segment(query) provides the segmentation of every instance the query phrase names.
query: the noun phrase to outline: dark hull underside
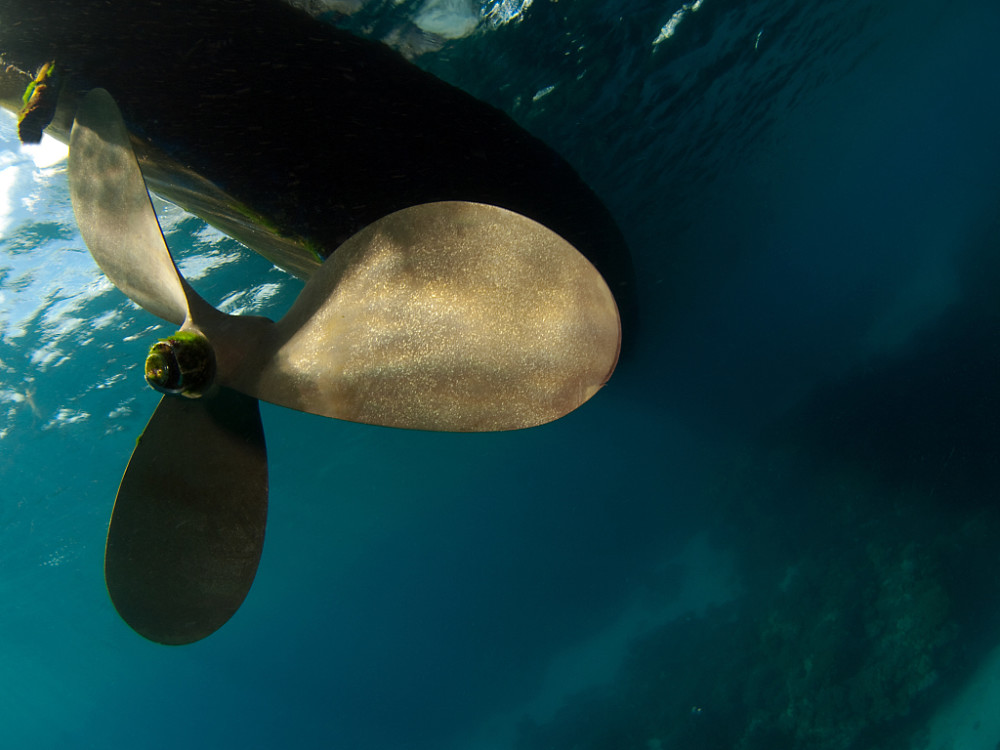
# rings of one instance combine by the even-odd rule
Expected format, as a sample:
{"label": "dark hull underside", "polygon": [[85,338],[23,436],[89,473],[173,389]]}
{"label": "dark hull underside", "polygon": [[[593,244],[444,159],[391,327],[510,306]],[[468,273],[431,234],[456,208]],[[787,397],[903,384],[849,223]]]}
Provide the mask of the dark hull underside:
{"label": "dark hull underside", "polygon": [[95,86],[107,88],[120,105],[152,189],[216,225],[293,272],[306,276],[341,242],[367,224],[391,212],[414,204],[446,200],[476,201],[505,207],[535,219],[565,237],[597,266],[609,283],[626,318],[631,307],[631,266],[625,242],[610,213],[565,160],[502,113],[412,65],[384,45],[355,37],[274,0],[0,0],[0,51],[7,66],[3,105],[17,109],[25,78],[10,72],[15,69],[32,73],[48,60],[55,60],[62,74],[61,107],[48,131],[66,140],[77,96]]}

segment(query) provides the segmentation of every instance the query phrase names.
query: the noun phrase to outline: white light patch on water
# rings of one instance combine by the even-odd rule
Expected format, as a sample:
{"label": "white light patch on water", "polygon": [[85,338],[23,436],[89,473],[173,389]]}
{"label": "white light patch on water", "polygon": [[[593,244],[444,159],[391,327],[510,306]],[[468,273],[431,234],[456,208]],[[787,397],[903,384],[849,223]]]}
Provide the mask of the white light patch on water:
{"label": "white light patch on water", "polygon": [[208,224],[204,224],[195,234],[197,242],[207,245],[213,245],[228,239],[228,237],[220,230]]}
{"label": "white light patch on water", "polygon": [[228,296],[219,303],[218,309],[230,315],[250,315],[261,314],[259,310],[285,288],[282,284],[274,283],[265,283],[247,290],[233,293]]}
{"label": "white light patch on water", "polygon": [[536,92],[532,98],[532,102],[536,102],[543,98],[555,90],[556,86],[554,84],[549,86],[545,87]]}
{"label": "white light patch on water", "polygon": [[117,419],[131,416],[134,412],[132,405],[137,400],[133,397],[120,402],[118,406],[108,412],[108,419]]}
{"label": "white light patch on water", "polygon": [[100,382],[95,385],[95,389],[104,389],[111,388],[126,378],[126,374],[122,372],[113,375]]}
{"label": "white light patch on water", "polygon": [[473,33],[479,24],[480,16],[480,10],[469,0],[426,0],[413,18],[413,22],[421,29],[426,32],[435,34],[446,39],[457,39],[465,37]]}
{"label": "white light patch on water", "polygon": [[328,13],[341,13],[349,15],[361,10],[364,5],[364,0],[286,0],[289,5],[302,9],[315,16],[319,16]]}
{"label": "white light patch on water", "polygon": [[22,148],[24,152],[32,161],[37,168],[43,169],[52,167],[67,159],[68,154],[68,146],[44,133],[40,144],[23,144]]}
{"label": "white light patch on water", "polygon": [[532,6],[532,0],[495,0],[484,5],[482,13],[484,19],[492,28],[498,28],[509,23],[522,20],[526,12]]}
{"label": "white light patch on water", "polygon": [[213,252],[203,253],[188,256],[177,262],[177,266],[184,278],[190,281],[197,280],[205,277],[215,270],[239,260],[239,253],[227,253],[215,251]]}
{"label": "white light patch on water", "polygon": [[11,223],[11,217],[14,212],[14,206],[15,194],[14,187],[18,177],[18,168],[11,164],[13,154],[9,151],[0,153],[0,235],[5,234]]}
{"label": "white light patch on water", "polygon": [[10,402],[16,404],[25,403],[26,397],[23,393],[7,389],[9,390],[0,390],[0,403]]}
{"label": "white light patch on water", "polygon": [[49,342],[30,353],[29,360],[37,371],[44,371],[50,368],[62,364],[70,359],[69,355],[55,342]]}
{"label": "white light patch on water", "polygon": [[285,289],[285,284],[273,283],[260,284],[253,293],[254,301],[255,305],[262,305],[272,300],[277,295]]}
{"label": "white light patch on water", "polygon": [[148,326],[144,329],[136,333],[125,336],[122,340],[123,342],[127,343],[146,338],[157,336],[163,330],[164,326],[161,323],[156,325]]}
{"label": "white light patch on water", "polygon": [[674,12],[668,21],[661,29],[658,35],[651,45],[654,47],[673,36],[678,26],[689,13],[698,11],[704,0],[696,0],[696,2],[690,3],[685,3],[681,8]]}
{"label": "white light patch on water", "polygon": [[121,309],[110,309],[90,319],[90,326],[95,329],[102,329],[118,321],[122,318]]}
{"label": "white light patch on water", "polygon": [[51,420],[42,427],[42,431],[66,425],[76,424],[88,420],[91,416],[88,412],[64,407],[57,410]]}
{"label": "white light patch on water", "polygon": [[[15,150],[5,150],[0,153],[0,235],[4,235],[25,213],[23,206],[24,185],[30,179],[31,165],[30,161],[25,154]],[[9,128],[9,124],[5,118],[0,121]]]}

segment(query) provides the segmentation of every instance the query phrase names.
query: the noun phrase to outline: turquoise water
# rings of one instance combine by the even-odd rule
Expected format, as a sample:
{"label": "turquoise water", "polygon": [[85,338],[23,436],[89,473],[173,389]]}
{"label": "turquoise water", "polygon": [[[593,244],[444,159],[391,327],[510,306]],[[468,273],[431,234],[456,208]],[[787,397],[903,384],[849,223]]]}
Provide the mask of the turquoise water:
{"label": "turquoise water", "polygon": [[[102,554],[108,516],[125,460],[159,396],[145,388],[139,371],[148,343],[165,329],[103,281],[75,231],[63,161],[41,167],[16,142],[12,117],[0,119],[0,733],[5,747],[312,747],[378,750],[586,748],[995,748],[1000,738],[994,703],[964,700],[967,686],[992,684],[983,672],[1000,640],[998,529],[1000,320],[1000,140],[1000,9],[992,2],[701,3],[535,3],[489,3],[520,19],[423,53],[417,63],[506,110],[572,161],[614,212],[634,252],[641,319],[633,352],[598,397],[560,422],[525,432],[494,435],[425,434],[346,424],[262,405],[272,482],[267,540],[258,576],[245,605],[221,631],[192,646],[171,649],[144,641],[119,620],[103,589]],[[204,296],[227,310],[281,315],[300,283],[173,207],[160,214],[182,270]],[[416,8],[367,8],[385,23]]]}

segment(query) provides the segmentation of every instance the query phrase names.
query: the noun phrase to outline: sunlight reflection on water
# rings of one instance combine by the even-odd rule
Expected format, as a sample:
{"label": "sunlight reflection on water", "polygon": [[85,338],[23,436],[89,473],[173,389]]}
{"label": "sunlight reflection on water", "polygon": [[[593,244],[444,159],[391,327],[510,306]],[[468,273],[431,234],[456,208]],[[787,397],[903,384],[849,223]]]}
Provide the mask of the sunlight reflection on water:
{"label": "sunlight reflection on water", "polygon": [[[65,146],[48,138],[39,147],[23,147],[17,140],[13,117],[0,117],[0,339],[0,414],[6,414],[0,439],[8,438],[17,426],[46,430],[81,425],[94,417],[103,420],[105,435],[125,428],[120,423],[131,420],[131,403],[145,387],[138,370],[149,342],[167,333],[163,323],[141,310],[112,287],[92,260],[76,228],[66,180]],[[221,299],[227,312],[272,315],[286,306],[300,283],[213,228],[175,206],[153,198],[162,228],[182,272],[214,303]],[[67,370],[57,382],[46,373]]]}

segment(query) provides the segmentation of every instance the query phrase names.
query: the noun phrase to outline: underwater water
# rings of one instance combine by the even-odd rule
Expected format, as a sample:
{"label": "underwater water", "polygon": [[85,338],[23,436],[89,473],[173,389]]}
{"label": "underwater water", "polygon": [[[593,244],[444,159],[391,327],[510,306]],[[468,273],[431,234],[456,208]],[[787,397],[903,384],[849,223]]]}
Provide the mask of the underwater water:
{"label": "underwater water", "polygon": [[[554,424],[515,433],[464,435],[410,432],[338,422],[263,404],[271,487],[267,539],[257,579],[243,607],[219,632],[189,647],[148,643],[119,620],[104,589],[102,563],[107,521],[125,461],[159,397],[143,384],[140,365],[151,340],[170,331],[104,281],[77,234],[58,148],[18,146],[13,117],[0,118],[0,740],[10,748],[341,748],[353,750],[666,750],[676,748],[886,748],[992,750],[1000,744],[1000,116],[1000,7],[994,0],[794,2],[494,2],[482,6],[372,3],[344,25],[386,37],[400,14],[457,14],[459,28],[482,11],[481,30],[418,55],[416,63],[505,110],[571,161],[613,212],[633,251],[640,317],[617,373],[591,402]],[[227,311],[281,315],[302,284],[175,207],[160,206],[161,223],[183,273],[205,297]]]}

